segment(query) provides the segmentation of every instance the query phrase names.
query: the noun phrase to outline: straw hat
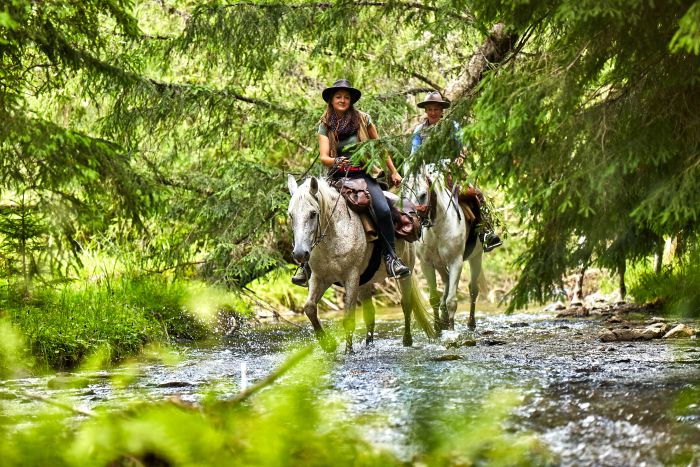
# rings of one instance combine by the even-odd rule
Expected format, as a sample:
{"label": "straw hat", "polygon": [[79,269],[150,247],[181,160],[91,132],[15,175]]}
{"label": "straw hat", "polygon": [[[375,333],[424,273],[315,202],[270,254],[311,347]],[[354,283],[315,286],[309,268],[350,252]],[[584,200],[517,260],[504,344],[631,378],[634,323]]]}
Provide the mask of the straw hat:
{"label": "straw hat", "polygon": [[429,92],[425,97],[424,101],[417,104],[418,108],[425,108],[429,104],[436,104],[440,105],[444,109],[450,107],[450,103],[444,100],[439,92],[435,91],[433,92]]}

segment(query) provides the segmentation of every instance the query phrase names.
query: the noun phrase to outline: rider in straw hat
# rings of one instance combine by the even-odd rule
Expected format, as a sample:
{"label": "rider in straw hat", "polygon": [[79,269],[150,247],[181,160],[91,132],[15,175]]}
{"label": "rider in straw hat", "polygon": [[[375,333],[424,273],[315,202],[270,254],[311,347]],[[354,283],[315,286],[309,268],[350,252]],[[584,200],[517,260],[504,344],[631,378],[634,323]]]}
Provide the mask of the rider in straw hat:
{"label": "rider in straw hat", "polygon": [[[423,101],[416,105],[425,110],[426,118],[414,129],[412,143],[412,155],[416,152],[422,143],[428,129],[439,122],[443,116],[444,110],[450,107],[449,101],[444,100],[439,92],[429,92]],[[476,215],[482,219],[476,227],[485,252],[488,252],[503,244],[501,240],[494,230],[492,217],[481,191],[475,188],[480,213]],[[452,121],[453,128],[451,141],[448,147],[448,153],[453,152],[454,163],[459,166],[463,165],[464,159],[461,142],[459,135],[460,128],[456,121]],[[465,186],[463,190],[468,190],[470,186]]]}

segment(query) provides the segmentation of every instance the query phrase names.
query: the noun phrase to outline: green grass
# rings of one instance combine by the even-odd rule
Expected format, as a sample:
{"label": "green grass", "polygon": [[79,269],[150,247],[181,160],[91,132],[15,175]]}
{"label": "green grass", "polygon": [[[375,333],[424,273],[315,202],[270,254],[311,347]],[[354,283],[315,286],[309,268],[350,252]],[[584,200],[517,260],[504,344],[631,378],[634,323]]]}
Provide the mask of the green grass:
{"label": "green grass", "polygon": [[9,296],[0,305],[0,316],[6,316],[23,337],[30,354],[34,357],[37,369],[68,369],[80,364],[84,359],[98,352],[106,356],[105,361],[117,362],[138,353],[149,343],[166,343],[174,339],[201,340],[212,336],[219,310],[225,309],[248,313],[250,309],[230,293],[196,282],[180,280],[168,280],[159,276],[139,277],[121,277],[108,283],[88,283],[36,290],[27,298],[20,296]]}
{"label": "green grass", "polygon": [[630,288],[630,293],[640,302],[662,301],[662,313],[685,317],[700,317],[700,253],[699,249],[693,249],[670,264],[665,266],[659,275],[648,269],[637,274],[633,284]]}

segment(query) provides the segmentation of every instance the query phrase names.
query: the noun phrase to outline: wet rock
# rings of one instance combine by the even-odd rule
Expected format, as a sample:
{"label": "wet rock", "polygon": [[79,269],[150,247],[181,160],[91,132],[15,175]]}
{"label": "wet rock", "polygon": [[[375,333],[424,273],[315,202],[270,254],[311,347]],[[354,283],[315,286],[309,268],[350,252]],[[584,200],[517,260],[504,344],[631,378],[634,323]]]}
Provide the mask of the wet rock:
{"label": "wet rock", "polygon": [[87,378],[66,374],[61,374],[51,379],[47,383],[47,387],[50,389],[68,389],[83,388],[87,387],[90,383]]}
{"label": "wet rock", "polygon": [[510,323],[510,327],[513,328],[529,327],[529,323],[523,322],[516,322],[514,323]]}
{"label": "wet rock", "polygon": [[627,341],[648,340],[662,337],[667,329],[667,325],[664,323],[658,323],[642,328],[625,328],[609,329],[600,333],[598,337],[603,342]]}
{"label": "wet rock", "polygon": [[664,339],[675,338],[686,338],[694,336],[696,334],[696,330],[684,324],[679,324],[666,333],[663,337]]}
{"label": "wet rock", "polygon": [[669,321],[665,318],[661,317],[653,317],[645,321],[645,324],[651,324],[662,323],[666,323]]}
{"label": "wet rock", "polygon": [[581,307],[571,307],[561,312],[556,315],[557,318],[578,317],[585,317],[589,316],[590,312],[587,308]]}
{"label": "wet rock", "polygon": [[442,361],[449,361],[460,360],[464,358],[459,355],[455,354],[443,354],[445,355],[441,355],[430,358],[431,361],[441,362]]}
{"label": "wet rock", "polygon": [[645,335],[650,335],[650,338],[661,338],[668,330],[668,324],[661,322],[655,323],[646,327],[644,331]]}
{"label": "wet rock", "polygon": [[446,342],[445,346],[447,347],[445,348],[454,348],[467,347],[476,346],[476,342],[474,339],[466,338],[461,338],[452,341]]}
{"label": "wet rock", "polygon": [[193,384],[188,382],[180,381],[168,381],[170,382],[166,382],[158,384],[157,387],[164,388],[175,388],[188,387],[193,386]]}
{"label": "wet rock", "polygon": [[608,323],[621,323],[625,321],[619,316],[617,315],[613,315],[604,320]]}
{"label": "wet rock", "polygon": [[546,306],[543,310],[545,312],[551,312],[558,311],[566,309],[566,307],[560,300],[556,302]]}
{"label": "wet rock", "polygon": [[506,341],[491,339],[484,339],[486,340],[481,341],[483,345],[490,346],[504,345],[508,343]]}

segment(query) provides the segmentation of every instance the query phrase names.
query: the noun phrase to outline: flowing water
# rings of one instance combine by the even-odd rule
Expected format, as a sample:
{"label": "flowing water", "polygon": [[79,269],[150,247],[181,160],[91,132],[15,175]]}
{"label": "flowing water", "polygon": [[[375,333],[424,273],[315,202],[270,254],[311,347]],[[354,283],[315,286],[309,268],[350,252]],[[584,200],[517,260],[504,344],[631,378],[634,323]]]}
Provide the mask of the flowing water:
{"label": "flowing water", "polygon": [[[399,314],[387,312],[378,316],[375,344],[367,349],[360,341],[361,323],[358,327],[355,355],[334,354],[335,365],[317,397],[341,397],[350,413],[366,415],[364,431],[374,444],[395,451],[408,461],[421,449],[415,442],[415,426],[432,411],[467,413],[478,408],[487,394],[497,389],[512,388],[522,395],[522,402],[508,422],[510,431],[534,433],[562,465],[667,465],[675,462],[682,453],[692,464],[700,459],[700,406],[682,395],[692,392],[700,380],[700,349],[694,339],[603,343],[596,338],[603,326],[600,319],[556,319],[552,314],[541,312],[510,315],[478,311],[478,330],[471,334],[459,326],[467,320],[458,314],[458,332],[472,338],[477,345],[448,348],[445,341],[429,342],[419,329],[414,332],[415,346],[406,349],[401,345],[402,323]],[[174,396],[186,401],[197,401],[205,388],[216,382],[227,381],[230,395],[240,390],[243,376],[251,385],[274,370],[286,357],[285,350],[291,345],[313,341],[308,322],[299,320],[295,325],[281,323],[249,328],[221,343],[209,346],[181,346],[183,357],[176,365],[146,364],[126,389],[116,389],[110,382],[111,373],[90,374],[86,386],[79,389],[48,389],[57,378],[30,378],[0,384],[49,397],[68,394],[73,402],[88,408],[105,405],[118,407],[137,393],[156,400]],[[25,411],[43,403],[21,398],[3,402],[4,411]],[[333,316],[331,327],[340,328],[339,318]]]}

